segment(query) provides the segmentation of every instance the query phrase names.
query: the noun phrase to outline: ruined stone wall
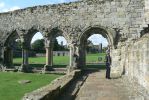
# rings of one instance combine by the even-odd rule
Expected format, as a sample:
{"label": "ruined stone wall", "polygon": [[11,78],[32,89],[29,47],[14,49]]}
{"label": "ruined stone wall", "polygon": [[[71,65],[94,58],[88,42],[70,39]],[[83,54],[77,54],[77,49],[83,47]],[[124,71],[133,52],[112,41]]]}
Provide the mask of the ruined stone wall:
{"label": "ruined stone wall", "polygon": [[149,0],[145,0],[145,21],[148,25],[149,23]]}
{"label": "ruined stone wall", "polygon": [[143,86],[148,90],[149,88],[149,35],[147,34],[145,35],[139,39],[134,41],[129,42],[121,43],[119,50],[117,50],[117,53],[119,61],[118,66],[119,64],[119,71],[123,73],[121,74],[128,76],[129,81],[133,81],[137,82]]}
{"label": "ruined stone wall", "polygon": [[[61,34],[67,39],[68,43],[74,40],[77,41],[83,32],[90,27],[97,27],[102,28],[108,32],[109,37],[111,37],[112,44],[110,45],[116,45],[118,44],[114,42],[119,42],[121,37],[122,38],[126,39],[131,38],[137,38],[139,34],[140,28],[144,19],[144,0],[90,0],[86,0],[82,1],[74,2],[72,3],[60,4],[41,6],[32,7],[20,10],[17,10],[13,12],[4,13],[0,14],[0,43],[3,45],[6,40],[7,40],[8,36],[14,32],[16,32],[20,35],[21,34],[27,34],[27,40],[31,40],[31,39],[33,35],[31,34],[34,34],[39,31],[43,33],[43,35],[44,35],[51,32],[51,30],[55,28],[60,30],[64,33]],[[20,33],[22,32],[22,29],[24,33]]]}
{"label": "ruined stone wall", "polygon": [[[140,34],[144,28],[148,26],[148,9],[147,5],[149,0],[83,0],[77,2],[62,4],[58,4],[32,7],[20,10],[17,10],[13,12],[1,13],[0,16],[0,46],[1,44],[0,51],[2,56],[2,50],[4,43],[10,35],[15,32],[20,35],[25,34],[27,38],[25,41],[31,40],[32,36],[37,32],[42,32],[43,35],[50,34],[58,34],[57,32],[51,33],[52,30],[55,29],[62,31],[62,34],[68,42],[69,45],[73,41],[78,42],[81,38],[82,34],[87,34],[84,32],[91,28],[89,27],[94,27],[99,28],[105,30],[108,34],[109,38],[108,39],[113,47],[111,51],[112,61],[112,73],[119,73],[119,76],[124,73],[125,73],[132,78],[136,78],[142,85],[146,86],[144,82],[146,74],[148,65],[147,62],[148,59],[146,55],[148,47],[147,46],[147,40],[142,38],[138,39],[142,36]],[[133,42],[137,39],[138,41]]]}
{"label": "ruined stone wall", "polygon": [[[46,30],[50,30],[57,27],[64,32],[68,36],[75,33],[77,35],[84,30],[89,27],[96,26],[96,25],[106,27],[109,29],[113,30],[113,28],[121,29],[121,33],[126,34],[133,33],[137,34],[135,33],[137,32],[135,28],[138,28],[142,21],[142,14],[144,10],[143,9],[144,6],[142,2],[143,0],[114,0],[115,1],[109,0],[99,0],[101,1],[95,0],[89,0],[85,1],[82,1],[74,3],[64,4],[53,5],[41,6],[33,7],[6,13],[0,14],[0,29],[1,33],[2,39],[6,37],[6,34],[10,34],[15,30],[29,30],[36,29],[39,31]],[[137,12],[137,8],[139,9]],[[77,33],[74,32],[79,32]],[[113,32],[112,35],[114,34]]]}

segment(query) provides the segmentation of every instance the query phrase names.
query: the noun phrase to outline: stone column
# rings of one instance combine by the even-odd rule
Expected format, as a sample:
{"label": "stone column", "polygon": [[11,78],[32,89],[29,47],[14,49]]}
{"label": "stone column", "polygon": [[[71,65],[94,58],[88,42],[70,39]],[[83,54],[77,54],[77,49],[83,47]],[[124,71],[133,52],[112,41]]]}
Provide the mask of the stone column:
{"label": "stone column", "polygon": [[24,72],[29,72],[29,66],[28,59],[29,55],[28,57],[29,53],[28,55],[29,49],[29,44],[27,42],[27,37],[26,39],[25,35],[21,35],[21,39],[20,42],[21,40],[22,52],[22,64],[19,70],[19,71]]}
{"label": "stone column", "polygon": [[44,74],[46,70],[47,71],[49,69],[51,69],[49,68],[53,66],[53,43],[51,38],[49,37],[45,37],[45,42],[46,56],[46,65],[44,67],[43,72]]}
{"label": "stone column", "polygon": [[80,56],[81,58],[80,57],[81,61],[80,63],[82,64],[80,64],[82,69],[84,67],[86,66],[86,46],[84,45],[81,46]]}
{"label": "stone column", "polygon": [[53,51],[51,47],[45,47],[46,51],[46,65],[49,66],[53,66]]}
{"label": "stone column", "polygon": [[120,49],[115,49],[110,51],[110,55],[112,59],[111,68],[111,73],[110,74],[111,78],[117,78],[121,77],[122,72],[121,69],[120,65],[121,59],[121,53]]}
{"label": "stone column", "polygon": [[79,47],[75,44],[77,43],[70,43],[69,45],[70,55],[69,59],[70,58],[69,60],[68,73],[77,68],[78,68],[79,62]]}
{"label": "stone column", "polygon": [[10,68],[13,67],[13,52],[12,48],[10,48],[9,53],[9,66]]}
{"label": "stone column", "polygon": [[71,46],[69,46],[69,52],[70,50],[69,59],[69,66],[72,67],[73,67],[73,47]]}
{"label": "stone column", "polygon": [[8,47],[5,47],[4,54],[4,61],[5,67],[11,68],[13,65],[13,52],[12,48]]}
{"label": "stone column", "polygon": [[23,63],[24,65],[28,65],[29,64],[28,61],[28,49],[22,49],[22,57]]}

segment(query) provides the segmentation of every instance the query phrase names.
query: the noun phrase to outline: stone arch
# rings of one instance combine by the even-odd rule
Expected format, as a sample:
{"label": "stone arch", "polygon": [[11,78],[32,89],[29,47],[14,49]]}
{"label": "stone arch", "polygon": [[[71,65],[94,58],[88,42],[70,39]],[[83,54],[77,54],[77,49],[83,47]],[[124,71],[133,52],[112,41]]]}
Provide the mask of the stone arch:
{"label": "stone arch", "polygon": [[55,27],[49,30],[49,31],[44,33],[45,38],[44,36],[45,41],[46,55],[46,65],[44,67],[44,71],[46,71],[49,67],[53,67],[54,63],[53,62],[53,47],[54,49],[53,45],[56,38],[56,37],[61,36],[63,36],[66,40],[68,43],[69,39],[66,34],[62,29],[58,27]]}
{"label": "stone arch", "polygon": [[[67,40],[65,41],[69,41],[69,38],[66,32],[60,28],[56,27],[53,28],[49,31],[47,35],[50,36],[50,35],[54,38],[56,38],[58,36],[62,36]],[[44,35],[45,35],[45,34],[44,33]]]}
{"label": "stone arch", "polygon": [[7,33],[8,35],[4,37],[4,39],[3,46],[7,46],[8,45],[10,40],[12,40],[17,37],[20,38],[20,37],[17,31],[14,31]]}
{"label": "stone arch", "polygon": [[108,43],[112,46],[113,49],[115,47],[114,43],[115,45],[114,40],[116,36],[116,32],[115,34],[114,30],[104,27],[100,26],[90,26],[84,29],[79,37],[79,44],[81,44],[82,43],[84,39],[86,39],[90,36],[94,34],[96,33],[94,32],[98,32],[95,34],[100,34],[104,37],[107,38]]}
{"label": "stone arch", "polygon": [[91,26],[89,27],[84,29],[79,37],[79,44],[80,46],[79,55],[80,53],[79,58],[79,62],[80,64],[78,65],[83,65],[78,67],[82,67],[86,65],[85,61],[86,63],[86,54],[84,50],[85,48],[86,42],[88,38],[89,37],[94,34],[100,34],[107,39],[107,40],[109,44],[110,46],[111,44],[111,49],[114,49],[114,40],[116,36],[116,35],[113,30],[111,30],[107,28],[99,26]]}
{"label": "stone arch", "polygon": [[6,67],[10,68],[8,67],[13,67],[13,54],[14,42],[16,42],[16,39],[20,38],[17,32],[18,31],[13,31],[9,33],[8,34],[4,39],[3,46],[3,63],[4,67],[8,68]]}
{"label": "stone arch", "polygon": [[[44,38],[44,32],[39,30],[40,29],[32,29],[32,28],[28,30],[27,31],[24,35],[25,35],[25,41],[28,47],[30,47],[30,44],[33,37],[37,32],[40,32]],[[20,33],[19,35],[21,35]],[[27,38],[27,39],[26,40],[26,38]]]}

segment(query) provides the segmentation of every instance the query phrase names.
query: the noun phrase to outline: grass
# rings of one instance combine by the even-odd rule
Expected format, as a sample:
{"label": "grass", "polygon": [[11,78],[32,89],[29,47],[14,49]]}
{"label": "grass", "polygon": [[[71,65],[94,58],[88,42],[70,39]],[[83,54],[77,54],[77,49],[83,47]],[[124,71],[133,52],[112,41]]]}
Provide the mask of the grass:
{"label": "grass", "polygon": [[102,53],[98,54],[88,54],[86,58],[86,63],[95,63],[104,62],[105,58],[105,53]]}
{"label": "grass", "polygon": [[[53,59],[54,62],[52,63],[55,65],[64,65],[67,64],[65,65],[69,64],[69,56],[54,56]],[[44,57],[29,57],[29,64],[45,64],[46,62],[46,58]],[[21,64],[22,60],[22,58],[14,58],[13,61],[15,64]]]}
{"label": "grass", "polygon": [[[105,57],[105,53],[102,53],[98,54],[87,54],[86,59],[86,63],[95,63],[104,62]],[[53,59],[53,64],[57,66],[60,65],[68,65],[69,63],[69,56],[54,56]],[[29,57],[29,64],[32,64],[30,65],[36,66],[36,64],[43,65],[46,63],[46,58],[44,57]],[[14,58],[13,60],[14,64],[21,64],[22,60],[22,58]]]}
{"label": "grass", "polygon": [[[0,100],[20,100],[24,95],[24,94],[32,91],[36,89],[46,85],[50,83],[50,82],[56,78],[60,77],[62,75],[50,74],[39,74],[23,73],[15,73],[11,72],[7,73],[1,72],[0,75]],[[25,84],[20,84],[17,82],[21,80],[31,80],[31,83]]]}
{"label": "grass", "polygon": [[[24,94],[32,91],[36,89],[46,85],[50,83],[50,82],[56,78],[61,76],[62,75],[50,74],[40,74],[22,73],[15,73],[11,72],[7,73],[1,72],[0,75],[0,100],[20,100],[24,95]],[[86,58],[87,64],[86,68],[94,68],[105,69],[105,64],[97,64],[98,63],[100,62],[104,62],[105,54],[103,53],[101,54],[88,54]],[[54,56],[53,59],[54,63],[54,67],[64,67],[69,64],[69,56]],[[30,65],[33,67],[39,67],[44,66],[46,61],[45,57],[30,57],[29,60]],[[22,58],[14,58],[13,61],[15,65],[20,65],[22,61]],[[17,82],[21,80],[31,80],[31,83],[23,85]],[[98,57],[103,58],[99,61]],[[93,64],[91,63],[97,63]]]}

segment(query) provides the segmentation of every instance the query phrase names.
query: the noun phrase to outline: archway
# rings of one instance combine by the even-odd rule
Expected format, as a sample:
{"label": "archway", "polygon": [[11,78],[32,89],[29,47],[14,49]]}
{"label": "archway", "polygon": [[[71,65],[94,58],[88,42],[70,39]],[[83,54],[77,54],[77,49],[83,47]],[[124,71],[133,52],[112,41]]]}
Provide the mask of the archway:
{"label": "archway", "polygon": [[4,49],[3,53],[4,51],[4,57],[3,55],[4,59],[4,71],[9,71],[10,69],[10,71],[19,69],[19,67],[20,67],[22,63],[22,59],[17,60],[19,59],[16,58],[21,57],[22,57],[22,49],[21,44],[20,40],[19,42],[20,38],[16,31],[15,31],[11,33],[10,34],[6,39],[4,45]]}
{"label": "archway", "polygon": [[106,55],[105,53],[107,49],[108,44],[107,39],[102,36],[103,35],[97,34],[94,33],[94,34],[90,36],[87,40],[86,47],[86,67],[89,68],[105,69],[105,55]]}
{"label": "archway", "polygon": [[80,56],[79,65],[82,65],[80,67],[82,68],[86,66],[86,53],[87,39],[94,34],[99,34],[103,36],[103,37],[107,39],[109,46],[110,44],[112,48],[113,47],[113,43],[112,34],[111,34],[107,31],[106,30],[106,29],[98,27],[90,27],[84,31],[81,35],[79,39],[80,41],[79,40],[80,46]]}
{"label": "archway", "polygon": [[45,64],[45,56],[46,50],[45,52],[44,38],[41,32],[36,32],[35,35],[34,33],[30,42],[30,46],[29,59],[29,63],[30,67],[31,67],[36,70],[33,71],[37,71],[37,69],[40,69],[41,70]]}
{"label": "archway", "polygon": [[58,36],[54,39],[53,50],[53,64],[54,68],[65,68],[68,64],[69,66],[69,49],[68,48],[66,39],[62,36],[60,36],[62,35]]}
{"label": "archway", "polygon": [[[48,34],[47,33],[44,39],[45,39],[46,57],[46,64],[44,68],[44,70],[56,70],[58,68],[62,68],[60,67],[65,68],[68,64],[69,60],[68,55],[69,55],[68,53],[67,44],[66,46],[67,40],[67,39],[65,35],[61,30],[57,28],[53,28]],[[62,43],[61,39],[64,40]],[[65,44],[64,42],[65,40]]]}

